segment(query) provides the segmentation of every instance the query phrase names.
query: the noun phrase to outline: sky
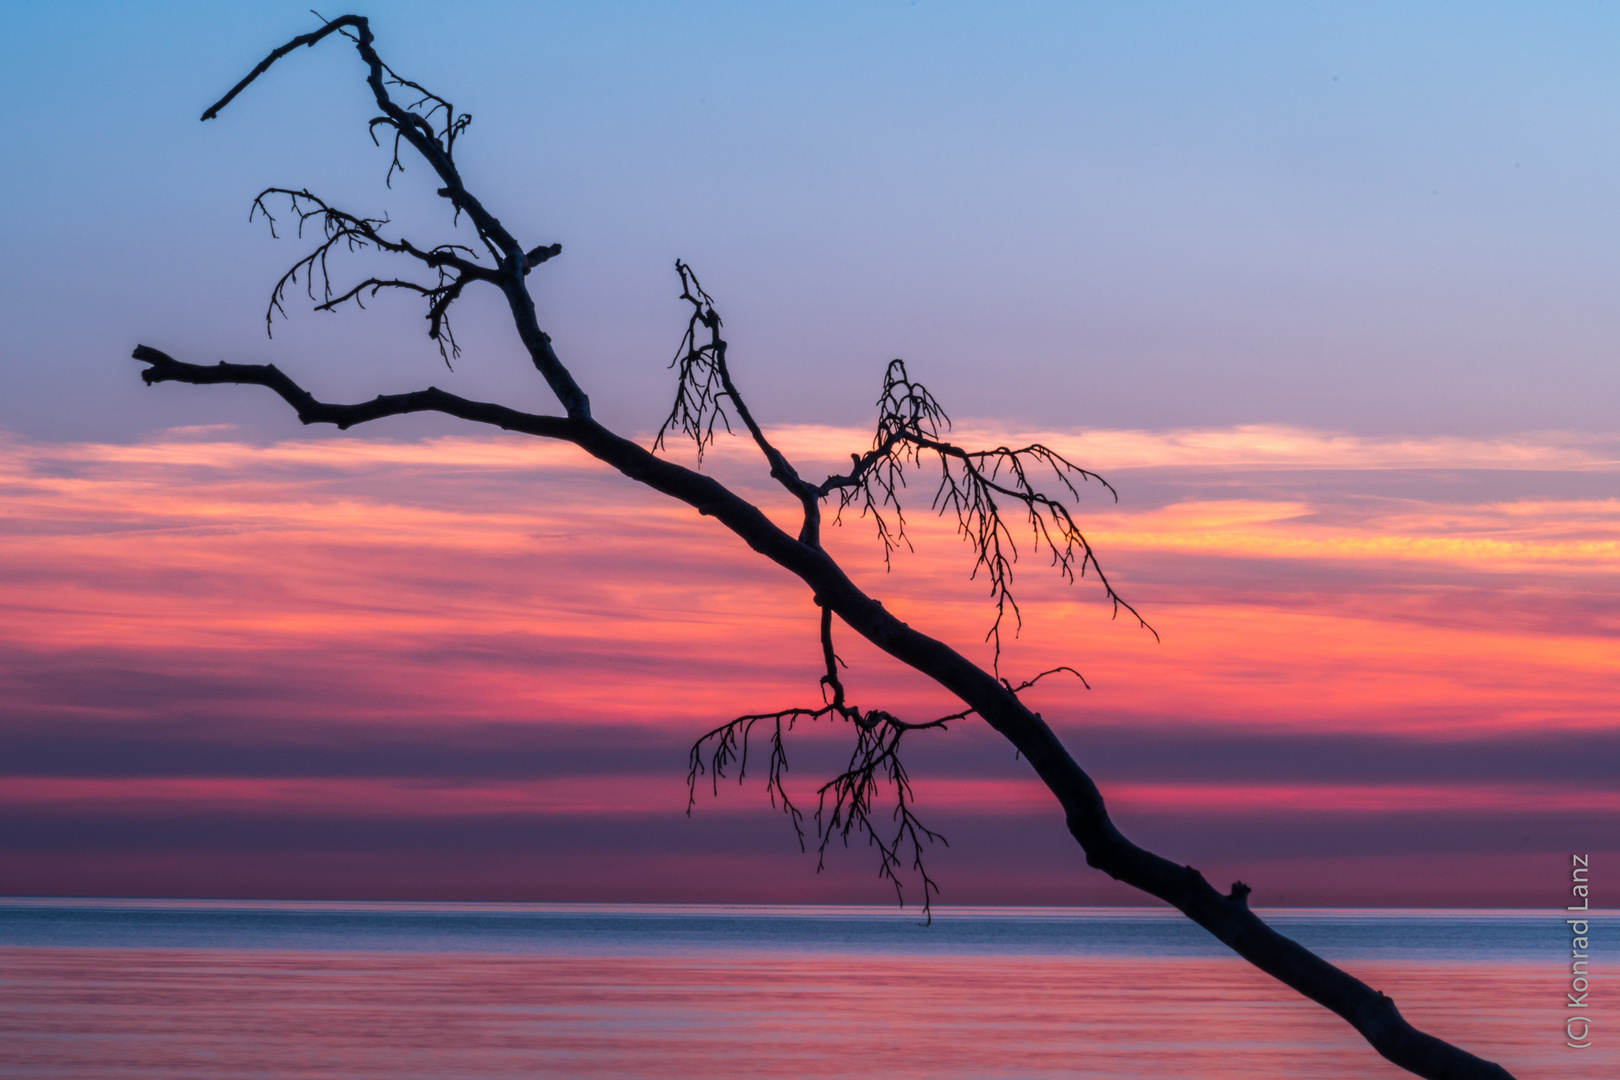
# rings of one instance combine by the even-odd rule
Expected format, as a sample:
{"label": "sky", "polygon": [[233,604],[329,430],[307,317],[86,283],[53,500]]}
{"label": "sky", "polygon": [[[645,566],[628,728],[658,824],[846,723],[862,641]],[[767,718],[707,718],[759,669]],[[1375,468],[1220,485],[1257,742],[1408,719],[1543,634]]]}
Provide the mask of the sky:
{"label": "sky", "polygon": [[[371,15],[384,58],[476,117],[457,154],[471,187],[525,243],[564,246],[532,279],[543,322],[605,423],[647,440],[669,407],[669,360],[684,326],[674,259],[692,262],[726,319],[731,361],[753,407],[810,476],[866,448],[883,364],[901,355],[951,411],[960,443],[1047,442],[1110,479],[1121,499],[1084,487],[1076,509],[1113,582],[1160,635],[1111,618],[1093,581],[1065,584],[1027,550],[1015,579],[1026,619],[1002,666],[1014,679],[1069,663],[1091,684],[1048,681],[1027,695],[1097,779],[1126,834],[1222,883],[1241,876],[1259,904],[1561,906],[1571,852],[1615,854],[1620,534],[1616,340],[1620,333],[1619,15],[1612,6],[1211,4],[953,5],[922,1],[855,5],[391,4]],[[0,804],[0,894],[887,903],[893,895],[864,846],[831,852],[821,874],[753,776],[687,803],[686,747],[729,717],[818,700],[815,611],[804,589],[712,524],[561,447],[422,417],[342,433],[300,428],[279,401],[254,388],[143,386],[128,350],[142,342],[194,362],[274,362],[333,401],[427,386],[554,412],[493,296],[461,301],[461,356],[449,371],[408,302],[326,316],[294,303],[265,335],[268,289],[303,249],[246,214],[263,186],[305,187],[430,243],[456,235],[419,165],[385,185],[357,57],[334,41],[292,54],[213,122],[196,117],[273,46],[317,24],[299,4],[7,5],[0,87],[18,107],[0,177],[0,370]],[[1052,800],[992,733],[970,721],[914,737],[918,813],[951,840],[929,856],[945,903],[1130,903],[1140,898],[1085,867]],[[909,491],[917,544],[886,571],[868,522],[847,519],[828,542],[861,583],[909,622],[988,663],[989,596],[919,480]],[[941,692],[844,635],[854,699],[920,718],[955,711]],[[794,734],[792,790],[811,802],[848,738],[827,726]],[[704,466],[790,520],[746,444],[726,443]]]}

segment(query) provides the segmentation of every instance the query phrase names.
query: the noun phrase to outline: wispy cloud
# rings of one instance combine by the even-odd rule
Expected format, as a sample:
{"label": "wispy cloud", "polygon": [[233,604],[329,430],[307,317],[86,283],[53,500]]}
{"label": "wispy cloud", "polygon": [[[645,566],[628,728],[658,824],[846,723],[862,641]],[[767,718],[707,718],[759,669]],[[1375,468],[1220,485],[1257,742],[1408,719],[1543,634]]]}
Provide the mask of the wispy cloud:
{"label": "wispy cloud", "polygon": [[[1620,467],[1620,436],[1549,431],[1494,438],[1427,436],[1367,436],[1311,430],[1281,425],[1245,425],[1219,429],[1141,430],[1005,430],[971,422],[957,426],[950,437],[961,445],[1025,445],[1038,442],[1054,447],[1075,461],[1100,470],[1167,468],[1197,471],[1262,467],[1292,469],[1471,469],[1610,471]],[[870,431],[798,424],[772,433],[773,440],[798,458],[839,463],[837,450],[871,441]],[[742,443],[720,444],[721,452],[748,453]]]}

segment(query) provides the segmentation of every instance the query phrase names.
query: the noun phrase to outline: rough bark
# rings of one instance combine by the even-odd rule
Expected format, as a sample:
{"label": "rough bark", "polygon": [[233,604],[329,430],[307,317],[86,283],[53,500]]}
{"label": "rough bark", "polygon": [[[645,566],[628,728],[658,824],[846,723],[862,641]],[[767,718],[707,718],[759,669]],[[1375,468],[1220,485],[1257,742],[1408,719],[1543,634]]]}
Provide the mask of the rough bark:
{"label": "rough bark", "polygon": [[[329,423],[342,429],[392,415],[436,411],[480,424],[572,443],[624,476],[688,505],[722,524],[755,551],[806,583],[820,608],[889,655],[940,683],[995,729],[1011,742],[1056,798],[1090,865],[1177,908],[1250,963],[1347,1020],[1383,1057],[1419,1076],[1449,1080],[1509,1079],[1506,1070],[1412,1027],[1387,997],[1268,927],[1246,904],[1249,887],[1239,882],[1223,895],[1193,869],[1147,851],[1124,837],[1110,819],[1101,792],[1045,722],[1019,700],[1017,689],[937,640],[903,623],[855,584],[819,543],[820,502],[851,479],[835,477],[820,486],[806,483],[753,419],[726,369],[718,315],[683,266],[682,279],[694,309],[688,357],[710,357],[714,400],[727,399],[770,464],[772,476],[801,501],[805,519],[798,536],[779,528],[760,509],[711,477],[668,460],[594,421],[587,399],[540,326],[526,279],[531,270],[560,251],[556,244],[526,251],[466,189],[453,160],[454,139],[471,119],[457,114],[448,102],[395,75],[377,55],[367,19],[349,14],[277,48],[202,118],[211,119],[261,73],[291,51],[339,32],[353,41],[367,67],[367,81],[383,114],[372,123],[395,134],[395,165],[401,140],[417,150],[444,183],[438,192],[469,220],[495,266],[484,265],[469,248],[422,248],[382,238],[373,222],[324,207],[309,212],[322,220],[329,238],[371,244],[450,274],[432,288],[405,282],[367,282],[363,287],[401,287],[430,296],[430,319],[438,320],[466,283],[492,284],[505,294],[519,340],[563,407],[564,416],[538,415],[462,398],[435,388],[353,404],[323,403],[272,365],[184,363],[144,344],[133,351],[146,382],[262,385],[284,398],[304,424]],[[962,453],[917,431],[890,437],[941,453]],[[389,86],[404,86],[423,95],[413,108],[403,108],[390,98]],[[833,679],[836,675],[826,620],[823,637]],[[865,467],[858,456],[851,477],[883,460],[873,456]],[[433,116],[443,110],[443,129],[434,128]],[[692,414],[701,429],[705,405]]]}

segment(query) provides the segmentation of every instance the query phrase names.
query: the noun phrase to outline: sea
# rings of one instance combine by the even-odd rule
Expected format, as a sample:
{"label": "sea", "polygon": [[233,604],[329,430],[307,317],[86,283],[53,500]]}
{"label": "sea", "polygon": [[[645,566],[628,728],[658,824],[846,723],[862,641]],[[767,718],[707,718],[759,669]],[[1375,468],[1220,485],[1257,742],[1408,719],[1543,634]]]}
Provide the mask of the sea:
{"label": "sea", "polygon": [[[408,903],[0,898],[0,1078],[389,1078],[679,1077],[734,1078],[1189,1078],[1193,1080],[1403,1077],[1340,1020],[1246,965],[1174,911],[1142,908],[937,907],[926,926],[913,908],[787,906]],[[1503,1065],[1520,1080],[1613,1080],[1620,1075],[1620,912],[1592,913],[1589,1047],[1568,1046],[1571,933],[1564,911],[1298,909],[1262,912],[1273,925],[1388,994],[1415,1024]]]}

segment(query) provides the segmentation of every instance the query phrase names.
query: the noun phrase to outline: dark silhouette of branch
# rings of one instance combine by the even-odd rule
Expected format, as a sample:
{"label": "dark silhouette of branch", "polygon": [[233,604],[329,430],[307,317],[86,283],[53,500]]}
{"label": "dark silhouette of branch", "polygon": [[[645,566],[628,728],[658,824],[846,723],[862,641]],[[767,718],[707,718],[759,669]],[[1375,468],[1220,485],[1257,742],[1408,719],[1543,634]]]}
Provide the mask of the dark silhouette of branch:
{"label": "dark silhouette of branch", "polygon": [[850,472],[829,477],[816,489],[822,496],[837,493],[839,521],[843,510],[854,505],[874,522],[887,566],[900,545],[910,548],[900,496],[907,468],[920,468],[931,455],[940,470],[931,508],[955,519],[958,534],[969,542],[975,555],[972,577],[985,573],[995,606],[995,618],[985,639],[994,642],[994,666],[999,670],[1003,622],[1010,612],[1017,631],[1023,624],[1012,589],[1013,566],[1018,557],[1016,540],[1002,502],[1021,509],[1035,550],[1046,548],[1061,575],[1071,581],[1090,572],[1096,576],[1115,615],[1123,608],[1157,639],[1157,632],[1113,589],[1093,550],[1063,501],[1039,489],[1033,477],[1036,472],[1048,472],[1070,499],[1080,497],[1074,479],[1098,482],[1117,502],[1117,493],[1106,480],[1040,443],[1016,449],[966,450],[941,438],[950,427],[950,417],[924,385],[910,378],[904,362],[897,358],[889,363],[877,403],[879,415],[872,448],[863,455],[853,455]]}
{"label": "dark silhouette of branch", "polygon": [[669,415],[661,426],[654,442],[655,450],[664,448],[668,432],[674,427],[694,442],[699,463],[716,436],[715,425],[720,423],[728,434],[732,431],[723,400],[732,395],[725,386],[729,380],[725,367],[725,344],[719,333],[722,323],[710,297],[699,285],[695,275],[685,263],[677,260],[676,269],[682,283],[682,297],[692,308],[685,332],[670,367],[677,370],[676,395]]}
{"label": "dark silhouette of branch", "polygon": [[[362,295],[368,290],[373,297],[384,288],[418,293],[428,300],[429,337],[436,342],[447,366],[460,354],[448,317],[448,309],[470,280],[496,281],[494,274],[477,264],[478,254],[464,245],[442,244],[423,251],[405,239],[389,240],[378,231],[389,222],[387,218],[362,218],[333,207],[306,190],[268,188],[254,200],[249,217],[263,216],[274,238],[277,220],[265,200],[272,195],[284,197],[296,222],[296,235],[301,238],[311,221],[317,221],[324,237],[320,244],[286,271],[272,290],[265,316],[267,335],[271,332],[274,314],[287,318],[284,302],[289,287],[298,283],[301,272],[306,294],[319,311],[331,311],[350,300],[363,309]],[[367,249],[410,256],[437,272],[438,281],[430,287],[408,280],[370,278],[335,296],[328,261],[333,250],[361,251]],[[320,280],[321,295],[316,294],[316,278]]]}
{"label": "dark silhouette of branch", "polygon": [[1041,672],[1029,679],[1025,680],[1015,687],[1006,679],[1001,680],[1010,692],[1016,694],[1035,685],[1045,678],[1049,676],[1066,672],[1075,676],[1086,689],[1090,690],[1090,684],[1078,670],[1066,665],[1062,665],[1057,667]]}
{"label": "dark silhouette of branch", "polygon": [[[221,99],[203,113],[202,120],[210,120],[276,62],[300,46],[310,47],[336,32],[353,42],[368,70],[366,81],[382,114],[370,121],[373,140],[379,127],[390,129],[425,160],[443,184],[436,192],[452,204],[455,222],[465,214],[498,267],[479,271],[500,288],[507,300],[519,335],[535,366],[571,417],[589,418],[589,400],[556,355],[550,339],[539,326],[533,300],[524,280],[533,268],[559,253],[558,245],[542,245],[526,251],[498,220],[467,189],[452,157],[454,137],[467,127],[456,121],[447,101],[396,75],[375,52],[369,21],[363,16],[347,15],[326,22],[320,30],[296,38],[273,51]],[[392,101],[389,85],[401,86],[423,95],[416,104],[429,104],[426,115]],[[450,117],[442,131],[435,128],[430,118],[442,107]],[[367,219],[345,214],[342,218],[354,229]],[[466,274],[471,264],[455,267]],[[406,252],[420,259],[424,253]]]}
{"label": "dark silhouette of branch", "polygon": [[[1385,1058],[1423,1078],[1511,1080],[1504,1069],[1410,1026],[1389,998],[1273,930],[1248,909],[1249,886],[1238,881],[1223,895],[1194,870],[1143,849],[1124,837],[1110,819],[1102,795],[1043,719],[1020,700],[1020,692],[1070,667],[1053,668],[1015,686],[998,675],[1002,620],[1019,615],[1010,587],[1017,550],[1004,506],[1023,516],[1036,551],[1046,547],[1058,572],[1071,579],[1093,571],[1114,609],[1142,618],[1114,592],[1064,500],[1079,498],[1075,480],[1105,482],[1044,446],[967,450],[944,439],[950,420],[929,392],[895,360],[886,371],[873,447],[851,457],[851,470],[814,486],[803,481],[754,420],[730,375],[719,315],[688,266],[677,262],[683,297],[692,310],[680,352],[675,405],[651,450],[609,430],[592,418],[589,402],[538,323],[526,275],[560,250],[554,245],[525,249],[465,187],[451,153],[470,119],[442,98],[397,75],[376,55],[368,19],[347,14],[274,50],[202,117],[210,120],[268,68],[294,50],[339,33],[356,47],[381,114],[371,125],[394,133],[394,157],[385,180],[399,167],[400,143],[410,146],[438,176],[456,223],[465,215],[495,265],[474,262],[469,248],[449,244],[423,249],[381,236],[383,221],[337,211],[303,190],[270,189],[290,199],[300,222],[319,219],[325,239],[297,265],[313,299],[315,273],[323,277],[319,306],[332,306],[389,287],[419,293],[442,315],[469,281],[491,284],[505,295],[520,339],[566,415],[538,415],[458,397],[432,387],[355,404],[324,403],[272,365],[186,364],[146,345],[135,348],[145,382],[263,385],[287,401],[302,422],[348,427],[382,417],[428,411],[571,443],[627,477],[712,517],[760,554],[804,582],[820,611],[823,703],[737,718],[700,738],[689,761],[690,798],[706,769],[714,785],[734,762],[742,778],[752,729],[769,724],[768,793],[781,804],[804,845],[803,814],[787,797],[785,736],[799,720],[834,719],[854,725],[856,743],[845,769],[817,790],[818,851],[863,835],[879,852],[880,872],[896,885],[908,867],[922,876],[924,910],[938,887],[923,869],[922,850],[939,837],[917,822],[899,748],[905,733],[978,716],[1009,741],[1056,798],[1090,865],[1174,906],[1252,964],[1345,1019]],[[954,516],[992,590],[997,664],[988,672],[942,642],[904,624],[856,585],[819,543],[819,502],[837,494],[839,511],[854,506],[873,518],[886,556],[906,541],[899,495],[907,474],[927,459],[941,469],[932,506]],[[679,429],[705,449],[728,420],[724,408],[742,422],[778,480],[804,506],[804,523],[796,536],[783,530],[755,505],[712,478],[655,454],[666,432]],[[833,615],[854,633],[937,683],[965,704],[961,712],[918,724],[850,704],[831,636]],[[374,278],[333,296],[324,260],[341,243],[405,256],[441,272],[436,285]],[[887,791],[896,799],[890,827],[872,816]],[[290,271],[272,294],[273,310],[296,278]],[[418,95],[408,107],[392,101],[390,87]],[[1050,472],[1051,491],[1036,484]]]}
{"label": "dark silhouette of branch", "polygon": [[[771,725],[769,759],[767,769],[766,789],[773,806],[779,805],[788,816],[795,830],[801,850],[805,850],[805,835],[802,825],[803,815],[793,803],[784,786],[784,777],[788,769],[784,736],[799,719],[813,720],[829,714],[833,710],[829,706],[817,710],[789,709],[774,713],[743,716],[720,726],[702,736],[688,752],[688,817],[696,804],[697,785],[704,774],[710,776],[713,793],[718,794],[718,782],[725,777],[726,769],[736,762],[739,782],[746,776],[751,734],[755,725],[763,722]],[[707,767],[704,762],[703,745],[712,741]]]}
{"label": "dark silhouette of branch", "polygon": [[[922,886],[922,907],[925,923],[931,923],[931,902],[939,887],[925,868],[924,843],[948,843],[943,836],[922,824],[911,807],[915,800],[907,771],[899,755],[900,740],[908,730],[942,729],[977,712],[971,708],[926,722],[906,722],[884,710],[864,711],[848,703],[832,638],[832,607],[821,606],[821,644],[826,673],[820,679],[824,700],[819,707],[799,707],[739,717],[706,733],[690,748],[688,762],[689,816],[695,803],[698,782],[707,774],[715,794],[727,768],[736,763],[739,784],[746,777],[751,734],[758,723],[770,723],[770,751],[765,786],[773,806],[780,805],[794,827],[802,851],[806,846],[802,812],[794,805],[783,783],[788,767],[784,737],[800,720],[840,719],[854,726],[856,741],[845,769],[816,790],[817,871],[824,869],[826,850],[836,837],[847,848],[852,833],[864,837],[879,856],[879,877],[889,880],[903,903],[904,850],[910,854],[909,868],[919,876]],[[874,806],[882,800],[886,788],[893,791],[892,835],[873,819]],[[1032,685],[1050,671],[1025,684]]]}
{"label": "dark silhouette of branch", "polygon": [[726,360],[727,344],[720,335],[722,321],[711,298],[701,287],[694,270],[678,259],[675,266],[682,285],[681,299],[689,303],[692,309],[684,336],[670,367],[678,370],[675,402],[654,441],[654,449],[663,449],[668,431],[675,427],[694,441],[700,466],[705,450],[715,439],[717,422],[730,434],[730,421],[725,409],[727,400],[770,465],[770,475],[800,501],[804,516],[799,539],[819,546],[820,502],[823,493],[803,480],[785,456],[768,440],[733,381]]}

